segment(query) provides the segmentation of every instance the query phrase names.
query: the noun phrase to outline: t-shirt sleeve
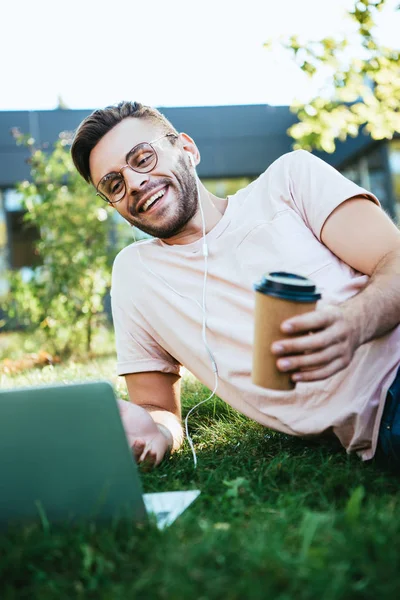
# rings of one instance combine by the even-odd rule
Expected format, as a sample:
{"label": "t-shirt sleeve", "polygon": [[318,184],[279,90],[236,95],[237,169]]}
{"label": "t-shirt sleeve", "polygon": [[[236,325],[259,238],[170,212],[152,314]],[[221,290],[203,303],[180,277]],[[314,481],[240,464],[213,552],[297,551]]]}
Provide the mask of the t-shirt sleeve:
{"label": "t-shirt sleeve", "polygon": [[326,220],[329,216],[341,203],[355,196],[365,197],[380,206],[379,200],[374,195],[345,177],[334,168],[319,158],[304,150],[298,150],[285,155],[285,174],[289,183],[289,191],[294,208],[300,215],[317,238],[321,241],[321,231]]}
{"label": "t-shirt sleeve", "polygon": [[127,295],[122,302],[117,285],[112,291],[111,296],[112,313],[115,333],[117,357],[117,375],[124,375],[132,373],[155,371],[180,375],[180,363],[160,345],[154,338],[151,331],[149,331],[143,318],[135,308],[133,300]]}

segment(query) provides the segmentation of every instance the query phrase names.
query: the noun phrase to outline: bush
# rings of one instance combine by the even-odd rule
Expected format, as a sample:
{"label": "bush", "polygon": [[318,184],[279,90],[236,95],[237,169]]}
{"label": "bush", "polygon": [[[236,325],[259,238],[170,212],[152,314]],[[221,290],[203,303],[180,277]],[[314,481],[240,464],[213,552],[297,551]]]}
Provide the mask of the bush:
{"label": "bush", "polygon": [[30,281],[24,281],[19,272],[10,273],[10,291],[6,300],[6,307],[9,317],[29,329],[41,328],[45,334],[51,349],[58,354],[68,354],[82,347],[91,352],[93,330],[102,314],[104,298],[110,284],[111,262],[117,250],[110,247],[109,211],[97,201],[94,192],[75,171],[69,152],[69,136],[62,133],[51,152],[36,147],[33,139],[14,131],[17,143],[29,146],[31,150],[31,180],[20,183],[16,188],[21,192],[26,213],[25,220],[27,224],[32,223],[38,228],[40,234],[34,248],[40,263],[34,270]]}

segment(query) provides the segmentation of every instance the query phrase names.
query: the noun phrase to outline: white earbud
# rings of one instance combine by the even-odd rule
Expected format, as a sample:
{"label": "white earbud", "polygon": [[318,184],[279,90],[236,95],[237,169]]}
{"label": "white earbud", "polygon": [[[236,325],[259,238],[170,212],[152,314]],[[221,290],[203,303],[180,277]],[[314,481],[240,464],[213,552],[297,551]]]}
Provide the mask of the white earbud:
{"label": "white earbud", "polygon": [[189,157],[189,160],[193,168],[195,168],[196,167],[193,155],[190,153],[188,153]]}

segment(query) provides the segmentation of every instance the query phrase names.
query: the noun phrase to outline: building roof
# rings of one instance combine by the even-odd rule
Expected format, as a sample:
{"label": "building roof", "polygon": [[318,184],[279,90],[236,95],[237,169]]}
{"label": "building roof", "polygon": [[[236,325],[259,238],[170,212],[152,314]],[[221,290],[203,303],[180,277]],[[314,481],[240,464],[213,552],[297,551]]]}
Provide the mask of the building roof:
{"label": "building roof", "polygon": [[[257,176],[262,172],[278,157],[291,150],[293,141],[285,132],[297,120],[287,106],[247,105],[242,106],[190,107],[159,107],[160,111],[168,118],[179,131],[186,131],[196,142],[203,157],[197,171],[202,178]],[[10,130],[17,127],[22,133],[31,135],[38,144],[53,144],[62,131],[73,131],[92,110],[69,110],[58,109],[50,111],[0,111],[0,188],[12,187],[16,182],[29,178],[29,167],[26,161],[29,156],[27,149],[16,144]],[[347,162],[349,157],[362,151],[372,142],[368,136],[361,135],[344,143],[339,143],[335,154],[315,153],[337,168]]]}

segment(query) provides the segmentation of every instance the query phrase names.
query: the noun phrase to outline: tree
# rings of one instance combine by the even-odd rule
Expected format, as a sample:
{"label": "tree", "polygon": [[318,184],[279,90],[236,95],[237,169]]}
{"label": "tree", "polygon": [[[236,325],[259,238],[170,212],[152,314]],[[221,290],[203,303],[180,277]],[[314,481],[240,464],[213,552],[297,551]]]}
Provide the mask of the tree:
{"label": "tree", "polygon": [[394,133],[400,132],[400,49],[387,48],[376,40],[375,22],[378,12],[384,8],[385,0],[357,0],[349,15],[356,25],[356,43],[344,36],[329,37],[321,40],[302,43],[296,35],[280,42],[296,61],[302,70],[312,78],[321,72],[322,67],[327,73],[326,84],[320,94],[307,103],[294,102],[291,108],[297,115],[299,121],[287,131],[295,140],[294,148],[320,149],[330,153],[335,150],[335,139],[344,140],[349,136],[356,137],[360,131],[368,133],[373,139],[391,139]]}
{"label": "tree", "polygon": [[9,313],[21,323],[34,329],[38,327],[45,333],[53,351],[60,353],[70,353],[84,343],[87,351],[91,351],[93,328],[102,311],[104,295],[110,284],[111,258],[117,251],[109,248],[109,230],[107,226],[108,212],[96,199],[94,193],[78,174],[73,166],[69,151],[69,134],[61,134],[52,151],[48,152],[35,146],[34,140],[14,129],[14,136],[18,144],[26,144],[31,150],[31,180],[20,183],[17,188],[21,193],[26,211],[25,222],[35,224],[41,234],[34,248],[41,264],[33,269],[32,279],[25,283],[18,272],[10,275]]}

